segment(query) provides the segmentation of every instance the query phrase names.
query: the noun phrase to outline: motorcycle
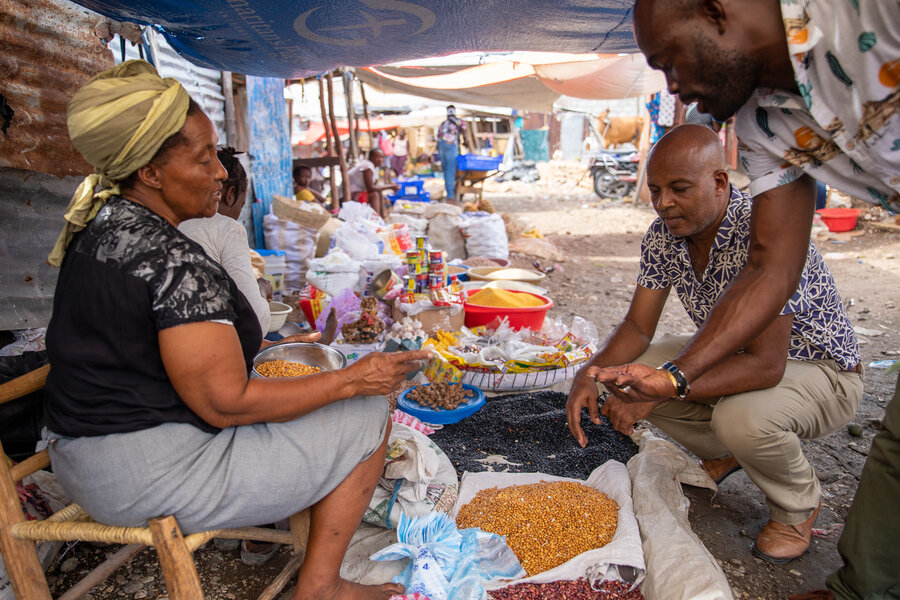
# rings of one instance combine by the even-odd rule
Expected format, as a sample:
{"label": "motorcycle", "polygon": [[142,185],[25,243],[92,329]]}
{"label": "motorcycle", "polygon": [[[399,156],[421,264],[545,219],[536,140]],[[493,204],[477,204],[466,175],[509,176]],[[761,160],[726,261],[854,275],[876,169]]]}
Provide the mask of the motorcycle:
{"label": "motorcycle", "polygon": [[623,151],[601,150],[593,159],[589,168],[593,181],[594,192],[600,197],[618,200],[630,195],[634,191],[637,181],[639,165],[641,157],[639,152],[632,150]]}

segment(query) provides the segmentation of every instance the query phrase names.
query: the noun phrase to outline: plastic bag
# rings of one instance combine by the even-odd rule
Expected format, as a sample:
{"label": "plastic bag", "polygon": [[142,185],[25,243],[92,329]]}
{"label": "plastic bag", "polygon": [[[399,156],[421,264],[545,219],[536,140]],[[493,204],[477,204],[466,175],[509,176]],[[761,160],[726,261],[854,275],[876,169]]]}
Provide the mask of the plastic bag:
{"label": "plastic bag", "polygon": [[407,225],[410,237],[420,237],[426,235],[427,231],[428,223],[427,219],[420,218],[406,214],[399,214],[392,212],[388,218],[387,222],[391,224],[403,224]]}
{"label": "plastic bag", "polygon": [[499,214],[475,213],[466,213],[460,226],[465,240],[466,251],[469,256],[477,256],[506,259],[509,257],[509,245],[504,221]]}
{"label": "plastic bag", "polygon": [[390,458],[363,519],[366,523],[391,528],[398,527],[402,515],[411,516],[420,516],[433,511],[448,512],[455,504],[458,488],[458,480],[454,466],[444,452],[425,435],[411,427],[396,424],[391,431],[388,454]]}
{"label": "plastic bag", "polygon": [[445,204],[429,204],[424,214],[428,220],[427,234],[432,248],[443,250],[445,260],[449,261],[458,258],[467,258],[467,245],[460,228],[461,222],[460,216],[461,212],[461,207]]}
{"label": "plastic bag", "polygon": [[473,528],[460,531],[456,527],[453,519],[442,513],[431,513],[418,518],[401,517],[397,532],[398,542],[372,555],[371,559],[377,561],[411,558],[411,563],[392,581],[404,585],[407,594],[420,593],[434,600],[483,600],[486,596],[484,583],[493,580],[517,578],[524,576],[525,571],[502,537]]}
{"label": "plastic bag", "polygon": [[324,304],[321,311],[316,320],[315,325],[318,331],[324,331],[329,313],[332,308],[335,310],[337,321],[337,332],[344,325],[352,322],[358,319],[360,314],[360,300],[350,287],[332,297],[331,301]]}
{"label": "plastic bag", "polygon": [[286,253],[285,260],[286,270],[284,276],[284,288],[288,291],[300,290],[307,284],[306,277],[307,262],[314,257],[318,238],[318,230],[300,225],[294,222],[280,219],[271,213],[263,216],[263,225],[265,240],[267,248],[275,250],[281,250]]}
{"label": "plastic bag", "polygon": [[381,217],[367,204],[359,202],[347,202],[343,203],[338,215],[338,218],[346,222],[361,221],[368,221],[383,225],[384,223]]}
{"label": "plastic bag", "polygon": [[11,356],[19,356],[26,352],[38,352],[46,350],[45,340],[46,332],[45,327],[10,330],[16,340],[0,349],[0,356],[8,357]]}
{"label": "plastic bag", "polygon": [[398,255],[402,255],[413,246],[408,226],[401,223],[394,223],[378,230],[378,234],[383,243],[383,252]]}
{"label": "plastic bag", "polygon": [[[346,290],[353,290],[357,285],[359,278],[360,263],[353,259],[340,249],[335,249],[323,258],[309,260],[309,269],[306,274],[306,278],[309,283],[332,297],[338,296]],[[327,310],[322,311],[327,315]]]}
{"label": "plastic bag", "polygon": [[343,250],[351,259],[360,260],[383,254],[384,243],[377,232],[377,227],[364,221],[352,221],[343,223],[332,235],[332,247]]}

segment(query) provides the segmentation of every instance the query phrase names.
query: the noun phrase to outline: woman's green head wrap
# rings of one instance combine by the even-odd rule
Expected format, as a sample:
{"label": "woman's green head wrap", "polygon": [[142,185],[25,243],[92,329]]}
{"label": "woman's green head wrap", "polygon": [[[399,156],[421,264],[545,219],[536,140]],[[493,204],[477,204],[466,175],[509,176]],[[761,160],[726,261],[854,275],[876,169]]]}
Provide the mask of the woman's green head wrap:
{"label": "woman's green head wrap", "polygon": [[65,215],[66,223],[48,260],[53,266],[59,266],[72,237],[92,220],[110,196],[120,193],[118,183],[149,162],[156,154],[164,141],[179,131],[185,122],[190,102],[190,96],[175,79],[160,77],[153,66],[143,60],[131,60],[96,75],[78,91],[68,105],[68,127],[70,137],[75,147],[95,169],[95,173],[87,177],[75,192]]}

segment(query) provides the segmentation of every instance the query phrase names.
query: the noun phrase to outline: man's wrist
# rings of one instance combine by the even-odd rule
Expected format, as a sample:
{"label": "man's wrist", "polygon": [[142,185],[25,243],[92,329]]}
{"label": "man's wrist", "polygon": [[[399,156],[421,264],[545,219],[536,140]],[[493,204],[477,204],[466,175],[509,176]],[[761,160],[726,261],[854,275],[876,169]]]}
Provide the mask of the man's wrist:
{"label": "man's wrist", "polygon": [[675,387],[675,393],[672,397],[683,401],[690,392],[690,385],[685,375],[677,365],[669,361],[667,361],[657,368],[663,371],[669,375]]}

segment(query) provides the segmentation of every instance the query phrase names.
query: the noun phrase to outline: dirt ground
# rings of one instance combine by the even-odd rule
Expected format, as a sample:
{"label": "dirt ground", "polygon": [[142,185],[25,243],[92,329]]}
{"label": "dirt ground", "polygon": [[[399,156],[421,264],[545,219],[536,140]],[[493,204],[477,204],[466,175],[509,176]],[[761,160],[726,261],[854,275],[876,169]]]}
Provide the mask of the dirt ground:
{"label": "dirt ground", "polygon": [[[716,493],[685,487],[691,505],[690,520],[694,530],[721,564],[737,598],[780,599],[790,594],[823,587],[825,576],[840,564],[835,544],[857,485],[866,454],[893,391],[893,379],[877,368],[865,372],[865,395],[854,421],[864,426],[862,437],[852,437],[845,428],[821,439],[803,442],[822,485],[823,505],[816,527],[821,530],[805,556],[784,566],[774,566],[753,557],[749,548],[768,516],[763,496],[742,471],[731,476]],[[541,181],[530,185],[515,182],[489,185],[486,195],[499,211],[522,217],[546,236],[566,256],[566,260],[537,259],[542,267],[555,267],[545,283],[556,304],[555,316],[579,315],[593,321],[603,338],[623,316],[633,292],[642,235],[655,215],[650,207],[600,200],[589,191],[587,179],[576,187],[577,168],[567,178]],[[867,331],[860,338],[864,364],[900,355],[900,340],[895,323],[900,317],[894,298],[900,286],[900,235],[862,225],[862,234],[823,241],[819,246],[833,272],[854,325]],[[233,553],[221,552],[211,545],[197,552],[198,569],[209,600],[256,598],[289,558],[285,549],[268,565],[246,568]],[[154,553],[145,550],[86,598],[93,600],[166,598]],[[112,549],[80,544],[69,551],[53,569],[50,577],[63,591]],[[677,300],[672,296],[662,318],[658,332],[691,333],[693,328]],[[534,257],[514,253],[515,265],[530,266]]]}

